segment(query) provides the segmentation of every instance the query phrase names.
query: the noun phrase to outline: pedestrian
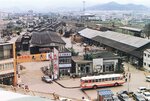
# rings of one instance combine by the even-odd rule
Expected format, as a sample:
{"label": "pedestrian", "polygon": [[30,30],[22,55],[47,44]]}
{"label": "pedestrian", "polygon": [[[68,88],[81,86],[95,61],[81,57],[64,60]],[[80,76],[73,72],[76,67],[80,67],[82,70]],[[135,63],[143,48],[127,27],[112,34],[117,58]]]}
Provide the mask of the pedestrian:
{"label": "pedestrian", "polygon": [[43,56],[41,53],[40,58],[41,61],[43,57]]}
{"label": "pedestrian", "polygon": [[84,99],[86,98],[82,97],[82,101],[84,101]]}

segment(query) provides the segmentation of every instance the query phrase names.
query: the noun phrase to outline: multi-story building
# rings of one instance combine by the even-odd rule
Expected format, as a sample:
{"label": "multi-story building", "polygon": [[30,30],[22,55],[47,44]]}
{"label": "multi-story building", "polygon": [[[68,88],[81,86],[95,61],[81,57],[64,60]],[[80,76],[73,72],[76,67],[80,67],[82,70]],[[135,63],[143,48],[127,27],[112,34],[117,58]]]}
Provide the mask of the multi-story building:
{"label": "multi-story building", "polygon": [[145,50],[143,56],[144,54],[143,59],[143,67],[148,70],[150,70],[150,49],[146,49],[148,50]]}
{"label": "multi-story building", "polygon": [[13,85],[14,81],[14,77],[15,77],[14,73],[15,73],[14,65],[13,50],[14,52],[13,48],[13,44],[11,43],[1,43],[0,46],[0,84],[9,85]]}

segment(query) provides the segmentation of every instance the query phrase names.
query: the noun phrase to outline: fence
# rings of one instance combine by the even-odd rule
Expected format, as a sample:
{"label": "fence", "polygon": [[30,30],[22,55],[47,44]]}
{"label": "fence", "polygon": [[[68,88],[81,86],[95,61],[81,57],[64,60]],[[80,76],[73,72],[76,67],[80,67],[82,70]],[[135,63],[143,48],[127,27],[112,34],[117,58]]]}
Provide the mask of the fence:
{"label": "fence", "polygon": [[17,63],[30,62],[39,61],[43,61],[47,60],[46,57],[47,54],[45,53],[40,54],[29,55],[17,56]]}

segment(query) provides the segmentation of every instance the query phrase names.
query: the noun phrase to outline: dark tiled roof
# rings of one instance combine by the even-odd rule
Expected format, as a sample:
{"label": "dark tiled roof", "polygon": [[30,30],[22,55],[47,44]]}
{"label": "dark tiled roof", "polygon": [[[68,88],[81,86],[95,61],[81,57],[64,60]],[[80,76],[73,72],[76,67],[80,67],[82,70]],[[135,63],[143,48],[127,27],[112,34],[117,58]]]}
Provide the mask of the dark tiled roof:
{"label": "dark tiled roof", "polygon": [[62,37],[58,36],[56,32],[44,31],[42,32],[34,32],[32,33],[31,44],[43,45],[52,43],[56,43],[65,44],[65,42],[60,38]]}

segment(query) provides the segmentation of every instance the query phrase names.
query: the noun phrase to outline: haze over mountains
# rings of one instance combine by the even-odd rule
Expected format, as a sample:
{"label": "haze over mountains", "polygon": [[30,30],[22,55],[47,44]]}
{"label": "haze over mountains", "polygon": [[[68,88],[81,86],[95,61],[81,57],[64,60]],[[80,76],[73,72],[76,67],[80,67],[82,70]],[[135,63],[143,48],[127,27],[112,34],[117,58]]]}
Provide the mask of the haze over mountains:
{"label": "haze over mountains", "polygon": [[121,4],[114,2],[110,2],[105,4],[100,4],[90,7],[86,8],[89,10],[148,10],[149,8],[143,5],[129,4]]}

